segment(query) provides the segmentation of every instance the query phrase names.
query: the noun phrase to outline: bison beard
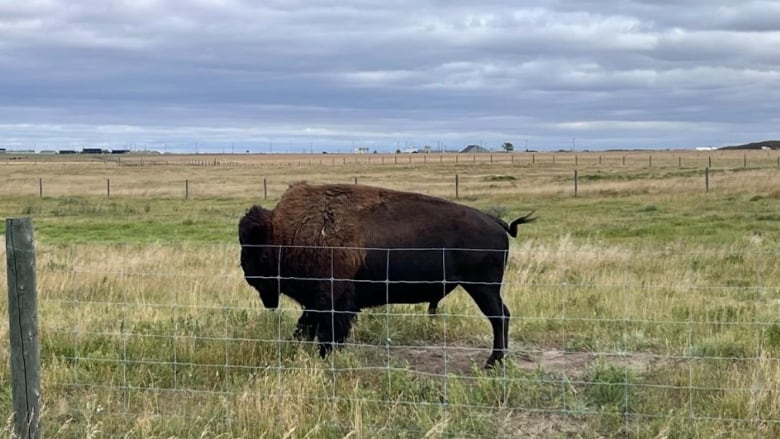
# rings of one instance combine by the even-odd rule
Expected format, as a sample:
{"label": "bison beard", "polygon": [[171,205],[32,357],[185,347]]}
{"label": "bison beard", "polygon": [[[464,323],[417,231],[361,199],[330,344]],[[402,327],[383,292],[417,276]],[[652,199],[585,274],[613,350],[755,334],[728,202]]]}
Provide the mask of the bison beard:
{"label": "bison beard", "polygon": [[247,282],[257,290],[264,305],[269,308],[278,308],[279,294],[284,293],[304,307],[294,335],[298,339],[310,340],[318,339],[322,356],[347,339],[354,318],[361,309],[391,303],[430,303],[429,312],[434,313],[438,302],[459,285],[463,287],[490,321],[493,331],[493,349],[486,366],[491,367],[503,358],[508,347],[508,321],[510,314],[501,297],[500,292],[508,249],[508,234],[515,238],[518,225],[534,221],[530,214],[508,223],[475,209],[433,197],[361,185],[311,185],[299,183],[288,188],[273,211],[253,206],[239,222],[239,240],[241,244],[241,265]]}

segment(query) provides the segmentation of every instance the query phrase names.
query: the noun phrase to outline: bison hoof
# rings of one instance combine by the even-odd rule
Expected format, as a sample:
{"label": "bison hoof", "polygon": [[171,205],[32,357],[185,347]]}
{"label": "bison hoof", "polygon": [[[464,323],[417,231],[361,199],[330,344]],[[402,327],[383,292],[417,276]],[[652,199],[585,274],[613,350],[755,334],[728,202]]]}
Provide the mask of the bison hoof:
{"label": "bison hoof", "polygon": [[504,356],[501,354],[492,354],[488,359],[484,367],[484,369],[488,370],[492,370],[496,365],[499,365],[503,363]]}
{"label": "bison hoof", "polygon": [[319,345],[319,354],[321,358],[325,359],[328,355],[333,349],[333,344],[331,343],[323,343]]}

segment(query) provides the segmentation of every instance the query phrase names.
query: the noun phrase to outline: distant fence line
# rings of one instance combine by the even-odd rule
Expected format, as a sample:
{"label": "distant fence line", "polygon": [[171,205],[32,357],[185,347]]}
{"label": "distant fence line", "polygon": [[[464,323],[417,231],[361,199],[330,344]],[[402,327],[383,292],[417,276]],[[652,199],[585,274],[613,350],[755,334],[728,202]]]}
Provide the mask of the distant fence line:
{"label": "distant fence line", "polygon": [[[571,173],[572,195],[577,198],[580,194],[580,179],[584,178],[588,179],[588,173],[584,174],[576,168]],[[459,174],[454,174],[452,182],[453,191],[452,195],[455,199],[459,199],[462,193],[463,184]],[[704,192],[710,192],[710,178],[712,171],[710,167],[705,167],[701,172],[701,177],[703,182],[702,186]],[[185,179],[180,183],[182,197],[186,200],[190,199],[192,194],[191,189],[191,184],[194,180]],[[45,186],[43,177],[38,177],[38,195],[41,199],[46,196]],[[263,193],[263,199],[267,200],[269,196],[269,179],[265,176],[262,181]],[[112,194],[112,185],[110,177],[105,179],[105,191],[102,195],[110,198]],[[353,184],[359,184],[359,177],[355,176],[350,179]],[[83,194],[74,194],[77,195],[85,195]]]}
{"label": "distant fence line", "polygon": [[[203,157],[169,158],[152,156],[98,157],[88,161],[78,160],[39,160],[34,156],[21,158],[9,157],[5,163],[29,163],[31,157],[34,163],[76,164],[93,163],[120,166],[179,166],[202,167],[255,167],[264,168],[361,165],[426,165],[447,164],[451,165],[488,164],[503,164],[533,166],[636,166],[650,168],[661,165],[681,168],[719,167],[735,168],[739,166],[769,167],[774,165],[780,170],[780,151],[753,151],[740,154],[731,151],[707,153],[700,152],[634,152],[623,154],[616,153],[574,152],[524,152],[502,153],[426,153],[410,154],[406,153],[389,155],[357,154],[291,155],[290,159],[282,155],[253,155],[245,160],[231,160],[229,154],[216,157]],[[763,160],[755,157],[761,155]]]}

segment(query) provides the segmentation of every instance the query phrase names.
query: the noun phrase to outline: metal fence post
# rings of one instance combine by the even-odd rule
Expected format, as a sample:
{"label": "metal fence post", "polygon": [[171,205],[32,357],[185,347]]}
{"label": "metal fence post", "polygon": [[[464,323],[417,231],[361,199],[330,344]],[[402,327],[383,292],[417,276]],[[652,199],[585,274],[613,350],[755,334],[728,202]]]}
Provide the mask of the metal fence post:
{"label": "metal fence post", "polygon": [[6,244],[10,347],[10,355],[14,416],[14,431],[17,438],[40,438],[40,343],[38,335],[37,298],[35,270],[35,259],[32,222],[30,218],[6,218]]}

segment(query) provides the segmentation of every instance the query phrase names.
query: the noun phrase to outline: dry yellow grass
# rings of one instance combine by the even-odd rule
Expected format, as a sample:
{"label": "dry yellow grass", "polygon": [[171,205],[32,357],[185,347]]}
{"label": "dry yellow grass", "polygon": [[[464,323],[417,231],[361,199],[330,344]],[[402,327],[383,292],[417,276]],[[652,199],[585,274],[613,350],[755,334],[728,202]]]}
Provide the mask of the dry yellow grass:
{"label": "dry yellow grass", "polygon": [[[6,217],[31,210],[39,230],[37,248],[43,364],[45,432],[54,437],[485,437],[554,437],[564,435],[657,437],[776,436],[780,431],[780,266],[778,258],[778,175],[776,153],[748,152],[748,170],[743,170],[743,152],[712,152],[711,193],[704,194],[703,171],[710,153],[657,152],[637,153],[577,153],[580,198],[572,198],[573,154],[550,154],[525,154],[485,156],[439,164],[435,156],[398,156],[414,163],[388,163],[396,156],[370,156],[317,156],[143,157],[122,157],[122,165],[82,160],[0,163],[10,184],[0,188]],[[462,290],[442,301],[440,317],[429,319],[422,305],[395,305],[362,313],[347,347],[326,360],[319,359],[314,346],[290,341],[298,306],[285,300],[281,312],[266,311],[240,276],[234,218],[251,202],[262,202],[262,178],[268,178],[270,205],[292,181],[360,182],[454,198],[454,175],[458,173],[462,201],[482,208],[505,208],[508,215],[540,208],[540,221],[521,230],[521,238],[513,243],[503,293],[512,314],[510,359],[506,368],[490,375],[478,370],[490,341],[489,324]],[[216,226],[213,235],[165,239],[170,230]],[[72,240],[61,236],[83,223],[99,232]],[[183,198],[185,178],[190,180],[190,203],[166,199]],[[113,201],[105,200],[105,178],[111,179]],[[9,414],[9,394],[0,393],[0,406]],[[9,380],[8,361],[3,356],[0,377]],[[44,180],[45,199],[38,200],[38,176]],[[199,167],[194,161],[216,160],[224,164]],[[158,236],[148,244],[137,233]],[[8,327],[2,324],[0,339],[8,339]],[[119,228],[118,239],[102,236]]]}
{"label": "dry yellow grass", "polygon": [[[460,177],[460,195],[465,197],[492,194],[497,190],[522,195],[548,196],[573,193],[573,171],[577,168],[580,178],[580,194],[601,196],[630,191],[661,193],[673,191],[696,192],[704,190],[704,169],[712,161],[711,189],[716,190],[742,189],[760,183],[771,189],[780,179],[776,173],[767,172],[777,168],[777,153],[765,151],[738,152],[734,151],[693,152],[689,151],[657,152],[526,153],[469,155],[447,154],[364,155],[307,155],[145,156],[104,157],[91,159],[67,156],[25,157],[21,160],[5,160],[0,166],[7,183],[0,188],[0,195],[38,195],[42,179],[44,196],[106,196],[109,179],[111,196],[120,197],[184,197],[186,180],[192,197],[236,197],[250,189],[262,195],[263,179],[267,179],[269,197],[278,197],[290,183],[304,179],[314,182],[353,183],[355,177],[362,183],[452,197],[455,191],[454,174]],[[751,172],[721,172],[720,169],[742,169],[745,159]],[[620,177],[633,174],[641,181],[625,181]],[[516,180],[502,181],[500,176],[513,176]]]}

